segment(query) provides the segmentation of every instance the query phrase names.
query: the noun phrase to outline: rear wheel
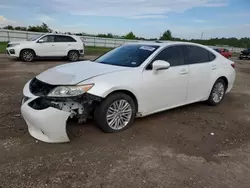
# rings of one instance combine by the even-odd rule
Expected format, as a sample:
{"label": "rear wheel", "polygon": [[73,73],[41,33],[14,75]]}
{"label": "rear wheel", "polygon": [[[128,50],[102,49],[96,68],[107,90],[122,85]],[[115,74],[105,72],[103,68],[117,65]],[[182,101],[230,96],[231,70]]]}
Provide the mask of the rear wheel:
{"label": "rear wheel", "polygon": [[23,61],[28,62],[32,62],[34,60],[35,56],[35,54],[33,50],[22,50],[20,55],[20,59]]}
{"label": "rear wheel", "polygon": [[68,59],[71,61],[75,61],[79,60],[79,52],[77,51],[70,51],[68,54]]}
{"label": "rear wheel", "polygon": [[99,127],[105,132],[109,133],[118,132],[128,128],[134,121],[136,113],[136,108],[135,103],[131,97],[123,93],[114,93],[106,98],[96,109],[94,114],[94,118]]}
{"label": "rear wheel", "polygon": [[224,80],[222,79],[218,79],[215,83],[210,94],[208,101],[207,101],[209,105],[215,106],[219,104],[223,99],[225,95],[226,89],[226,85]]}

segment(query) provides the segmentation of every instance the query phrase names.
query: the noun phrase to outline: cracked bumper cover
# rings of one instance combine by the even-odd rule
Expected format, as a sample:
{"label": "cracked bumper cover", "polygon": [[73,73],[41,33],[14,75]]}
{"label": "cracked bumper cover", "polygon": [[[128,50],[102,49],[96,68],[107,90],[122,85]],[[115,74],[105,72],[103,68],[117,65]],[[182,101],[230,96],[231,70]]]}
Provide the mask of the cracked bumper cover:
{"label": "cracked bumper cover", "polygon": [[27,104],[33,100],[27,100],[21,107],[21,111],[22,115],[28,126],[28,130],[30,134],[30,135],[39,140],[50,143],[59,143],[68,142],[70,141],[67,134],[66,129],[66,122],[70,115],[70,113],[50,107],[42,110],[36,110],[31,108],[31,107]]}
{"label": "cracked bumper cover", "polygon": [[25,96],[29,98],[29,99],[22,104],[21,108],[21,112],[24,119],[28,126],[28,130],[31,136],[41,141],[49,143],[59,143],[68,142],[70,141],[67,134],[66,129],[66,122],[70,115],[70,113],[51,107],[45,108],[47,109],[38,110],[31,108],[28,104],[32,101],[39,97],[34,95],[30,92],[29,87],[30,82],[28,82],[25,86],[23,90],[24,97]]}

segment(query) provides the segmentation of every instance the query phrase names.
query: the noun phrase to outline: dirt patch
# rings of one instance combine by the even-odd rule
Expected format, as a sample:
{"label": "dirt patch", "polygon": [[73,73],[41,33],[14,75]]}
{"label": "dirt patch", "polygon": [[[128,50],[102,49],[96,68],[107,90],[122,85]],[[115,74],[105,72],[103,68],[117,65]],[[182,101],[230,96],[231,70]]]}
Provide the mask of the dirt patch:
{"label": "dirt patch", "polygon": [[37,61],[33,63],[24,63],[1,56],[0,61],[0,170],[0,187],[8,188],[19,187],[34,187],[38,188],[51,187],[55,188],[70,187],[155,187],[233,187],[249,187],[250,165],[250,86],[249,77],[250,61],[236,61],[237,79],[232,92],[227,95],[221,105],[217,107],[210,107],[203,103],[197,103],[157,114],[141,119],[137,119],[134,125],[129,129],[123,132],[115,134],[106,134],[100,131],[91,121],[86,124],[80,125],[70,122],[69,128],[74,134],[74,139],[69,144],[47,144],[34,140],[28,133],[26,124],[20,116],[20,102],[22,95],[22,88],[27,81],[42,71],[59,64],[69,63],[61,60],[45,61]]}

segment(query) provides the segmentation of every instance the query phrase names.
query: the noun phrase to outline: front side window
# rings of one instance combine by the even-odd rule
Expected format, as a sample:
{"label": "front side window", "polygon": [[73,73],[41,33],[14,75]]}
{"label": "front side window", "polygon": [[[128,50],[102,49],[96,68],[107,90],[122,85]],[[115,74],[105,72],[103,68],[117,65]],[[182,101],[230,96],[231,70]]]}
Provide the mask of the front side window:
{"label": "front side window", "polygon": [[45,42],[54,42],[54,35],[48,35],[46,36],[40,39],[44,40],[42,41]]}
{"label": "front side window", "polygon": [[172,47],[168,47],[159,53],[154,60],[163,60],[169,62],[169,63],[171,67],[174,66],[184,65],[185,61],[184,51],[184,47],[182,46],[170,46]]}
{"label": "front side window", "polygon": [[201,47],[197,46],[187,45],[186,47],[187,59],[187,63],[190,64],[203,63],[212,61],[210,60],[212,59],[210,59],[212,56],[212,54],[210,58],[210,56],[211,51],[210,53],[208,50],[207,50]]}
{"label": "front side window", "polygon": [[135,44],[133,45],[124,45],[117,48],[107,53],[95,60],[95,62],[112,65],[130,67],[137,67],[141,65],[147,58],[159,48],[159,46],[155,45],[140,45]]}
{"label": "front side window", "polygon": [[76,42],[76,40],[69,36],[63,36],[57,35],[59,36],[55,36],[55,42]]}

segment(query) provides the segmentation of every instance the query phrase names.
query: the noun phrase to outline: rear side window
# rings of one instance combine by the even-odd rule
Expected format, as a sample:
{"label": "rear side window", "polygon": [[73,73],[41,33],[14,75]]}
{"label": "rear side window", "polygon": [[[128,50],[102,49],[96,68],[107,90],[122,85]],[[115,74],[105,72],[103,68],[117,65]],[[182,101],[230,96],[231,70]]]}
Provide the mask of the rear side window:
{"label": "rear side window", "polygon": [[213,61],[211,60],[215,59],[215,55],[210,52],[207,50],[201,47],[197,46],[195,46],[187,45],[187,63],[190,64],[203,63]]}
{"label": "rear side window", "polygon": [[170,63],[170,66],[175,66],[184,65],[185,59],[183,48],[185,48],[182,46],[170,46],[172,47],[168,47],[159,53],[154,60],[162,60],[166,61]]}
{"label": "rear side window", "polygon": [[55,36],[55,41],[58,42],[75,42],[77,41],[73,38],[69,36]]}
{"label": "rear side window", "polygon": [[208,51],[209,55],[209,61],[213,61],[216,57],[213,53],[209,52]]}

